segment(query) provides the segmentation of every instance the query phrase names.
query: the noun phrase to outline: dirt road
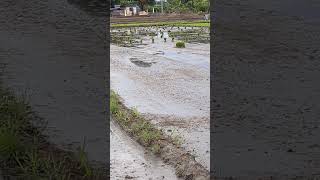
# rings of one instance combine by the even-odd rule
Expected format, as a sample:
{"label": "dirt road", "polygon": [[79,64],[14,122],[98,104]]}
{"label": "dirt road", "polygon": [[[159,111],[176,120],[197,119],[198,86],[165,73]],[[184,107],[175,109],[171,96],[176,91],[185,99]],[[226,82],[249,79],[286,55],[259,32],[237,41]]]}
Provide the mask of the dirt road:
{"label": "dirt road", "polygon": [[107,91],[105,78],[107,74],[107,59],[108,53],[104,39],[106,18],[90,15],[65,1],[51,1],[43,0],[17,1],[5,0],[0,2],[0,49],[1,79],[5,86],[12,88],[18,94],[26,92],[30,97],[30,104],[37,113],[48,122],[49,131],[47,133],[50,141],[65,149],[76,149],[86,137],[86,148],[90,160],[105,164],[108,157],[106,115],[106,100],[105,96]]}
{"label": "dirt road", "polygon": [[213,142],[213,164],[216,175],[221,177],[230,176],[245,177],[242,179],[257,179],[257,177],[264,177],[278,179],[287,179],[297,176],[313,176],[320,172],[319,139],[320,135],[319,126],[320,108],[319,104],[320,90],[318,79],[320,73],[319,69],[320,25],[316,17],[320,14],[312,7],[319,7],[319,1],[259,1],[245,0],[240,3],[235,1],[221,2],[216,3],[216,31],[212,57],[214,61],[212,69],[214,73],[212,114],[214,125]]}

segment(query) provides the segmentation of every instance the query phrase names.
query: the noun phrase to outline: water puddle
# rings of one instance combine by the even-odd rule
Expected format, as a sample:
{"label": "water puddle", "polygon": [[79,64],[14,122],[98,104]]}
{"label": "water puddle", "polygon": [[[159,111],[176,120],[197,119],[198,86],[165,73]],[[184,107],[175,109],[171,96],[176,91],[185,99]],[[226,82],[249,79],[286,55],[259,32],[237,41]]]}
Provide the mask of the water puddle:
{"label": "water puddle", "polygon": [[134,64],[140,67],[151,67],[152,64],[156,62],[147,62],[140,60],[137,58],[130,58],[130,61]]}

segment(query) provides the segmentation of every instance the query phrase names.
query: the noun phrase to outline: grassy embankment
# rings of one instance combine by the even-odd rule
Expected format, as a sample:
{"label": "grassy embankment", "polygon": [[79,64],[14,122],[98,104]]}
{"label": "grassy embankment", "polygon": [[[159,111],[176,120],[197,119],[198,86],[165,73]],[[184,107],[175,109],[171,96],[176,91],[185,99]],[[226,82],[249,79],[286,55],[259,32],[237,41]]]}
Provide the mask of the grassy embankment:
{"label": "grassy embankment", "polygon": [[70,152],[59,149],[47,141],[45,136],[43,136],[41,132],[46,128],[41,128],[33,126],[34,123],[43,124],[44,121],[37,117],[23,97],[19,98],[15,97],[10,91],[3,89],[0,84],[0,167],[6,179],[7,178],[14,177],[14,179],[35,180],[45,179],[60,180],[101,179],[106,179],[106,174],[102,169],[93,167],[88,163],[85,151],[83,146],[79,148],[78,152]]}
{"label": "grassy embankment", "polygon": [[150,122],[146,121],[139,113],[136,109],[129,109],[127,108],[121,103],[120,98],[114,91],[111,91],[110,100],[110,111],[113,118],[119,123],[121,127],[133,137],[141,144],[156,154],[159,153],[161,147],[159,146],[161,145],[160,140],[163,139],[163,133],[159,130],[154,127],[153,126]]}
{"label": "grassy embankment", "polygon": [[135,27],[141,27],[158,26],[172,26],[189,27],[210,27],[210,21],[206,21],[203,20],[199,21],[195,21],[191,22],[185,21],[164,22],[136,22],[120,24],[111,24],[111,28],[118,28]]}
{"label": "grassy embankment", "polygon": [[113,91],[111,91],[110,100],[110,111],[112,116],[118,123],[122,128],[142,145],[146,148],[150,150],[154,153],[160,156],[166,163],[170,164],[175,167],[176,173],[178,177],[182,177],[186,179],[198,179],[209,180],[209,173],[203,166],[196,162],[194,156],[186,152],[181,146],[182,140],[177,136],[171,136],[165,135],[165,133],[158,129],[148,121],[141,116],[136,109],[130,109],[125,106],[121,101],[119,96]]}

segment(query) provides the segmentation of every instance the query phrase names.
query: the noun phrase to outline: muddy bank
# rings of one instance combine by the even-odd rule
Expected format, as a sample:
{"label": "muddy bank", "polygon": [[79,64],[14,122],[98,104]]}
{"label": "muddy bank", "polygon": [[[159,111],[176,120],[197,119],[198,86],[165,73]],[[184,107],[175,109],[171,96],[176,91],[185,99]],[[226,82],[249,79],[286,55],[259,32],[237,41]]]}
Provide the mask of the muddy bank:
{"label": "muddy bank", "polygon": [[112,116],[125,132],[127,132],[130,136],[147,149],[151,152],[161,157],[166,164],[170,165],[175,168],[175,172],[177,176],[184,179],[197,180],[205,180],[209,179],[209,171],[195,160],[195,156],[189,153],[172,137],[165,134],[163,130],[158,129],[155,126],[134,110],[127,108],[123,103],[123,99],[116,94],[112,90],[111,95],[110,104]]}
{"label": "muddy bank", "polygon": [[5,1],[0,2],[0,25],[0,56],[2,80],[5,85],[13,89],[17,94],[26,93],[29,97],[30,104],[37,113],[48,122],[49,129],[48,133],[50,141],[66,149],[73,149],[82,143],[85,137],[87,144],[86,148],[90,160],[105,164],[109,150],[107,146],[107,137],[105,109],[105,95],[106,59],[107,55],[105,40],[100,38],[105,35],[105,19],[101,17],[90,16],[85,12],[80,10],[66,1],[40,1],[36,0],[26,1]]}
{"label": "muddy bank", "polygon": [[153,179],[157,180],[164,179],[168,179],[173,180],[178,179],[175,174],[175,170],[170,166],[164,164],[161,159],[156,157],[146,150],[139,144],[132,139],[124,132],[121,129],[112,119],[110,125],[110,155],[111,179],[123,179],[127,178],[136,179]]}
{"label": "muddy bank", "polygon": [[[240,3],[234,1],[216,3],[217,14],[213,55],[214,62],[213,67],[214,77],[212,114],[214,125],[212,137],[214,141],[213,148],[213,168],[216,176],[221,177],[233,176],[245,179],[254,179],[271,176],[275,179],[288,179],[298,176],[313,177],[320,171],[319,140],[319,104],[320,90],[318,78],[320,74],[318,61],[319,57],[319,37],[320,24],[306,20],[294,11],[299,8],[296,6],[293,10],[280,8],[277,4],[289,1],[268,1],[269,7],[259,6],[256,2],[247,0]],[[288,8],[295,5],[286,3]]]}

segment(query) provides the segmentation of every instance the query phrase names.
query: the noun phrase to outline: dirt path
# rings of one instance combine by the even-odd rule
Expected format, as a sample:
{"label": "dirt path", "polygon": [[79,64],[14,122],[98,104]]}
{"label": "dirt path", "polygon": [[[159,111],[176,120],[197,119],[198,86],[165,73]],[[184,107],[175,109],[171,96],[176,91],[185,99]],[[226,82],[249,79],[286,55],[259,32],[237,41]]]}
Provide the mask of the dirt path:
{"label": "dirt path", "polygon": [[25,92],[30,96],[30,103],[35,111],[48,122],[49,132],[49,140],[64,148],[73,149],[80,145],[86,137],[88,155],[90,160],[105,164],[108,160],[107,136],[105,110],[105,95],[107,91],[105,86],[106,66],[106,58],[108,54],[103,37],[105,30],[105,19],[101,17],[91,16],[65,1],[44,1],[36,0],[24,1],[20,0],[16,1],[6,0],[0,2],[0,48],[1,78],[3,83],[14,90],[18,94]]}
{"label": "dirt path", "polygon": [[319,126],[319,88],[318,78],[320,74],[319,68],[320,24],[313,20],[308,13],[315,12],[309,3],[316,7],[320,6],[318,1],[263,1],[257,1],[247,0],[240,3],[236,1],[216,2],[217,12],[215,46],[213,52],[214,65],[213,70],[215,77],[213,88],[213,101],[212,112],[215,125],[213,136],[215,142],[213,151],[215,172],[217,176],[242,176],[246,179],[255,179],[259,176],[268,177],[273,176],[279,179],[289,179],[296,176],[311,176],[320,172],[319,139],[320,135]]}

